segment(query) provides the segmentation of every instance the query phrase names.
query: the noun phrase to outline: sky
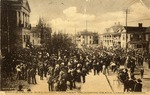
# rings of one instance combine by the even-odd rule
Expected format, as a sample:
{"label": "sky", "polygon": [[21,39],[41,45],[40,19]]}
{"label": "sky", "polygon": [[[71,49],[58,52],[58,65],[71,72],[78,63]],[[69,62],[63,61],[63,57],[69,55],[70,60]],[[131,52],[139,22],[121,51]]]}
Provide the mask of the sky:
{"label": "sky", "polygon": [[40,17],[43,17],[47,24],[48,23],[52,28],[53,32],[62,30],[61,31],[65,33],[74,34],[80,31],[85,30],[87,25],[87,30],[95,32],[102,33],[106,30],[105,29],[110,27],[116,23],[116,24],[120,23],[121,25],[125,25],[126,23],[126,14],[125,10],[128,9],[128,16],[127,14],[128,20],[128,25],[133,26],[138,26],[138,23],[143,23],[143,26],[150,26],[150,0],[28,0],[31,10],[30,18],[30,22],[33,27],[37,24]]}

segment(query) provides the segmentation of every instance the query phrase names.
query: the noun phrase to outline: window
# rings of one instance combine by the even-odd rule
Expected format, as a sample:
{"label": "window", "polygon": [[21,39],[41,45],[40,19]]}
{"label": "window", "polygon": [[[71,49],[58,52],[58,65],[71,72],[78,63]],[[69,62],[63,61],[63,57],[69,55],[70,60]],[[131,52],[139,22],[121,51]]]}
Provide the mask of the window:
{"label": "window", "polygon": [[131,34],[130,37],[133,38],[133,34]]}
{"label": "window", "polygon": [[90,35],[90,40],[92,38]]}
{"label": "window", "polygon": [[92,44],[92,41],[90,39],[90,44]]}
{"label": "window", "polygon": [[38,38],[40,38],[40,32],[38,35]]}
{"label": "window", "polygon": [[26,35],[24,35],[24,42],[26,42]]}
{"label": "window", "polygon": [[83,40],[85,38],[83,35]]}
{"label": "window", "polygon": [[29,38],[30,40],[30,35],[28,36]]}
{"label": "window", "polygon": [[32,35],[34,38],[34,33]]}
{"label": "window", "polygon": [[137,45],[137,48],[142,48],[142,45]]}
{"label": "window", "polygon": [[125,36],[124,34],[122,40],[125,40]]}
{"label": "window", "polygon": [[83,44],[85,44],[85,41],[83,41]]}
{"label": "window", "polygon": [[34,46],[34,40],[32,41],[33,43]]}

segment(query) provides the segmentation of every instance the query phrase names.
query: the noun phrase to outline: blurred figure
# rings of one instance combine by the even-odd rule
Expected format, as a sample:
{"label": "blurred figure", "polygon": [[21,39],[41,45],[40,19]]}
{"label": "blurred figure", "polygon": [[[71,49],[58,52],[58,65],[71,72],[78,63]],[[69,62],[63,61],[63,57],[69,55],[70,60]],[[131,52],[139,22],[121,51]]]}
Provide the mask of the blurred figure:
{"label": "blurred figure", "polygon": [[49,91],[53,91],[53,76],[51,74],[48,79],[48,83],[47,81],[48,85],[48,87]]}
{"label": "blurred figure", "polygon": [[37,84],[36,79],[36,70],[32,67],[30,71],[31,79],[32,80],[32,84]]}
{"label": "blurred figure", "polygon": [[135,85],[134,91],[137,92],[142,92],[142,82],[141,84],[142,80],[140,79],[138,79],[136,84]]}
{"label": "blurred figure", "polygon": [[21,72],[20,65],[17,65],[16,68],[17,73],[16,78],[18,80],[22,79],[21,78]]}
{"label": "blurred figure", "polygon": [[30,85],[31,80],[30,69],[29,67],[27,70],[27,81]]}
{"label": "blurred figure", "polygon": [[124,84],[124,92],[128,91],[127,92],[130,90],[129,89],[129,77],[125,79]]}
{"label": "blurred figure", "polygon": [[144,72],[144,68],[141,68],[140,72],[141,76],[141,80],[143,78]]}
{"label": "blurred figure", "polygon": [[82,75],[83,83],[85,83],[86,79],[86,75],[87,71],[84,65],[82,68]]}
{"label": "blurred figure", "polygon": [[39,68],[40,76],[40,80],[43,80],[43,71],[44,67],[43,69],[43,64],[40,64]]}

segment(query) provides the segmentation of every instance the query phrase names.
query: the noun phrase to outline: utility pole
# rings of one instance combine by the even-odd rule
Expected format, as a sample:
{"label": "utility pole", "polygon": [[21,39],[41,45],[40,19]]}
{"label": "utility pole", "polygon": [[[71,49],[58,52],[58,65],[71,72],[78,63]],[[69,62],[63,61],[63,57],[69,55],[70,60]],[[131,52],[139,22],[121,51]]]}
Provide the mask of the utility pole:
{"label": "utility pole", "polygon": [[[2,78],[1,73],[2,75],[1,70],[1,68],[2,64],[1,66],[2,62],[2,54],[1,49],[2,49],[0,44],[0,91],[2,90]],[[2,25],[1,18],[0,21],[1,22],[0,25],[0,43],[2,42],[1,37]],[[1,12],[2,8],[2,4],[3,6],[2,1],[0,1],[1,5],[0,4],[1,9],[0,7],[0,13],[2,13],[2,10]],[[2,19],[1,15],[0,16]]]}
{"label": "utility pole", "polygon": [[127,30],[128,22],[128,18],[129,10],[127,9],[125,10],[126,18],[126,22],[125,20],[126,24],[126,27],[125,25],[126,29],[126,52],[128,48],[127,38],[128,40],[127,34]]}
{"label": "utility pole", "polygon": [[125,13],[126,11],[126,26],[127,28],[127,24],[128,14],[128,9],[126,9]]}

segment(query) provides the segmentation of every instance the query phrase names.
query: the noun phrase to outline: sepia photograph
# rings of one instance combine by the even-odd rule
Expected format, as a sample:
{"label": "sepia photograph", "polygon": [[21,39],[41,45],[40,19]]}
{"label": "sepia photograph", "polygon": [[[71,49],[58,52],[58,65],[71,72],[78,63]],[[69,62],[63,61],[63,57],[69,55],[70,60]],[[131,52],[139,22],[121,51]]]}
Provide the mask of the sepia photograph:
{"label": "sepia photograph", "polygon": [[150,93],[150,0],[0,0],[1,13],[0,28],[0,95],[24,93],[43,94],[50,94],[62,93],[71,94],[75,93],[84,94],[136,94],[137,95]]}

